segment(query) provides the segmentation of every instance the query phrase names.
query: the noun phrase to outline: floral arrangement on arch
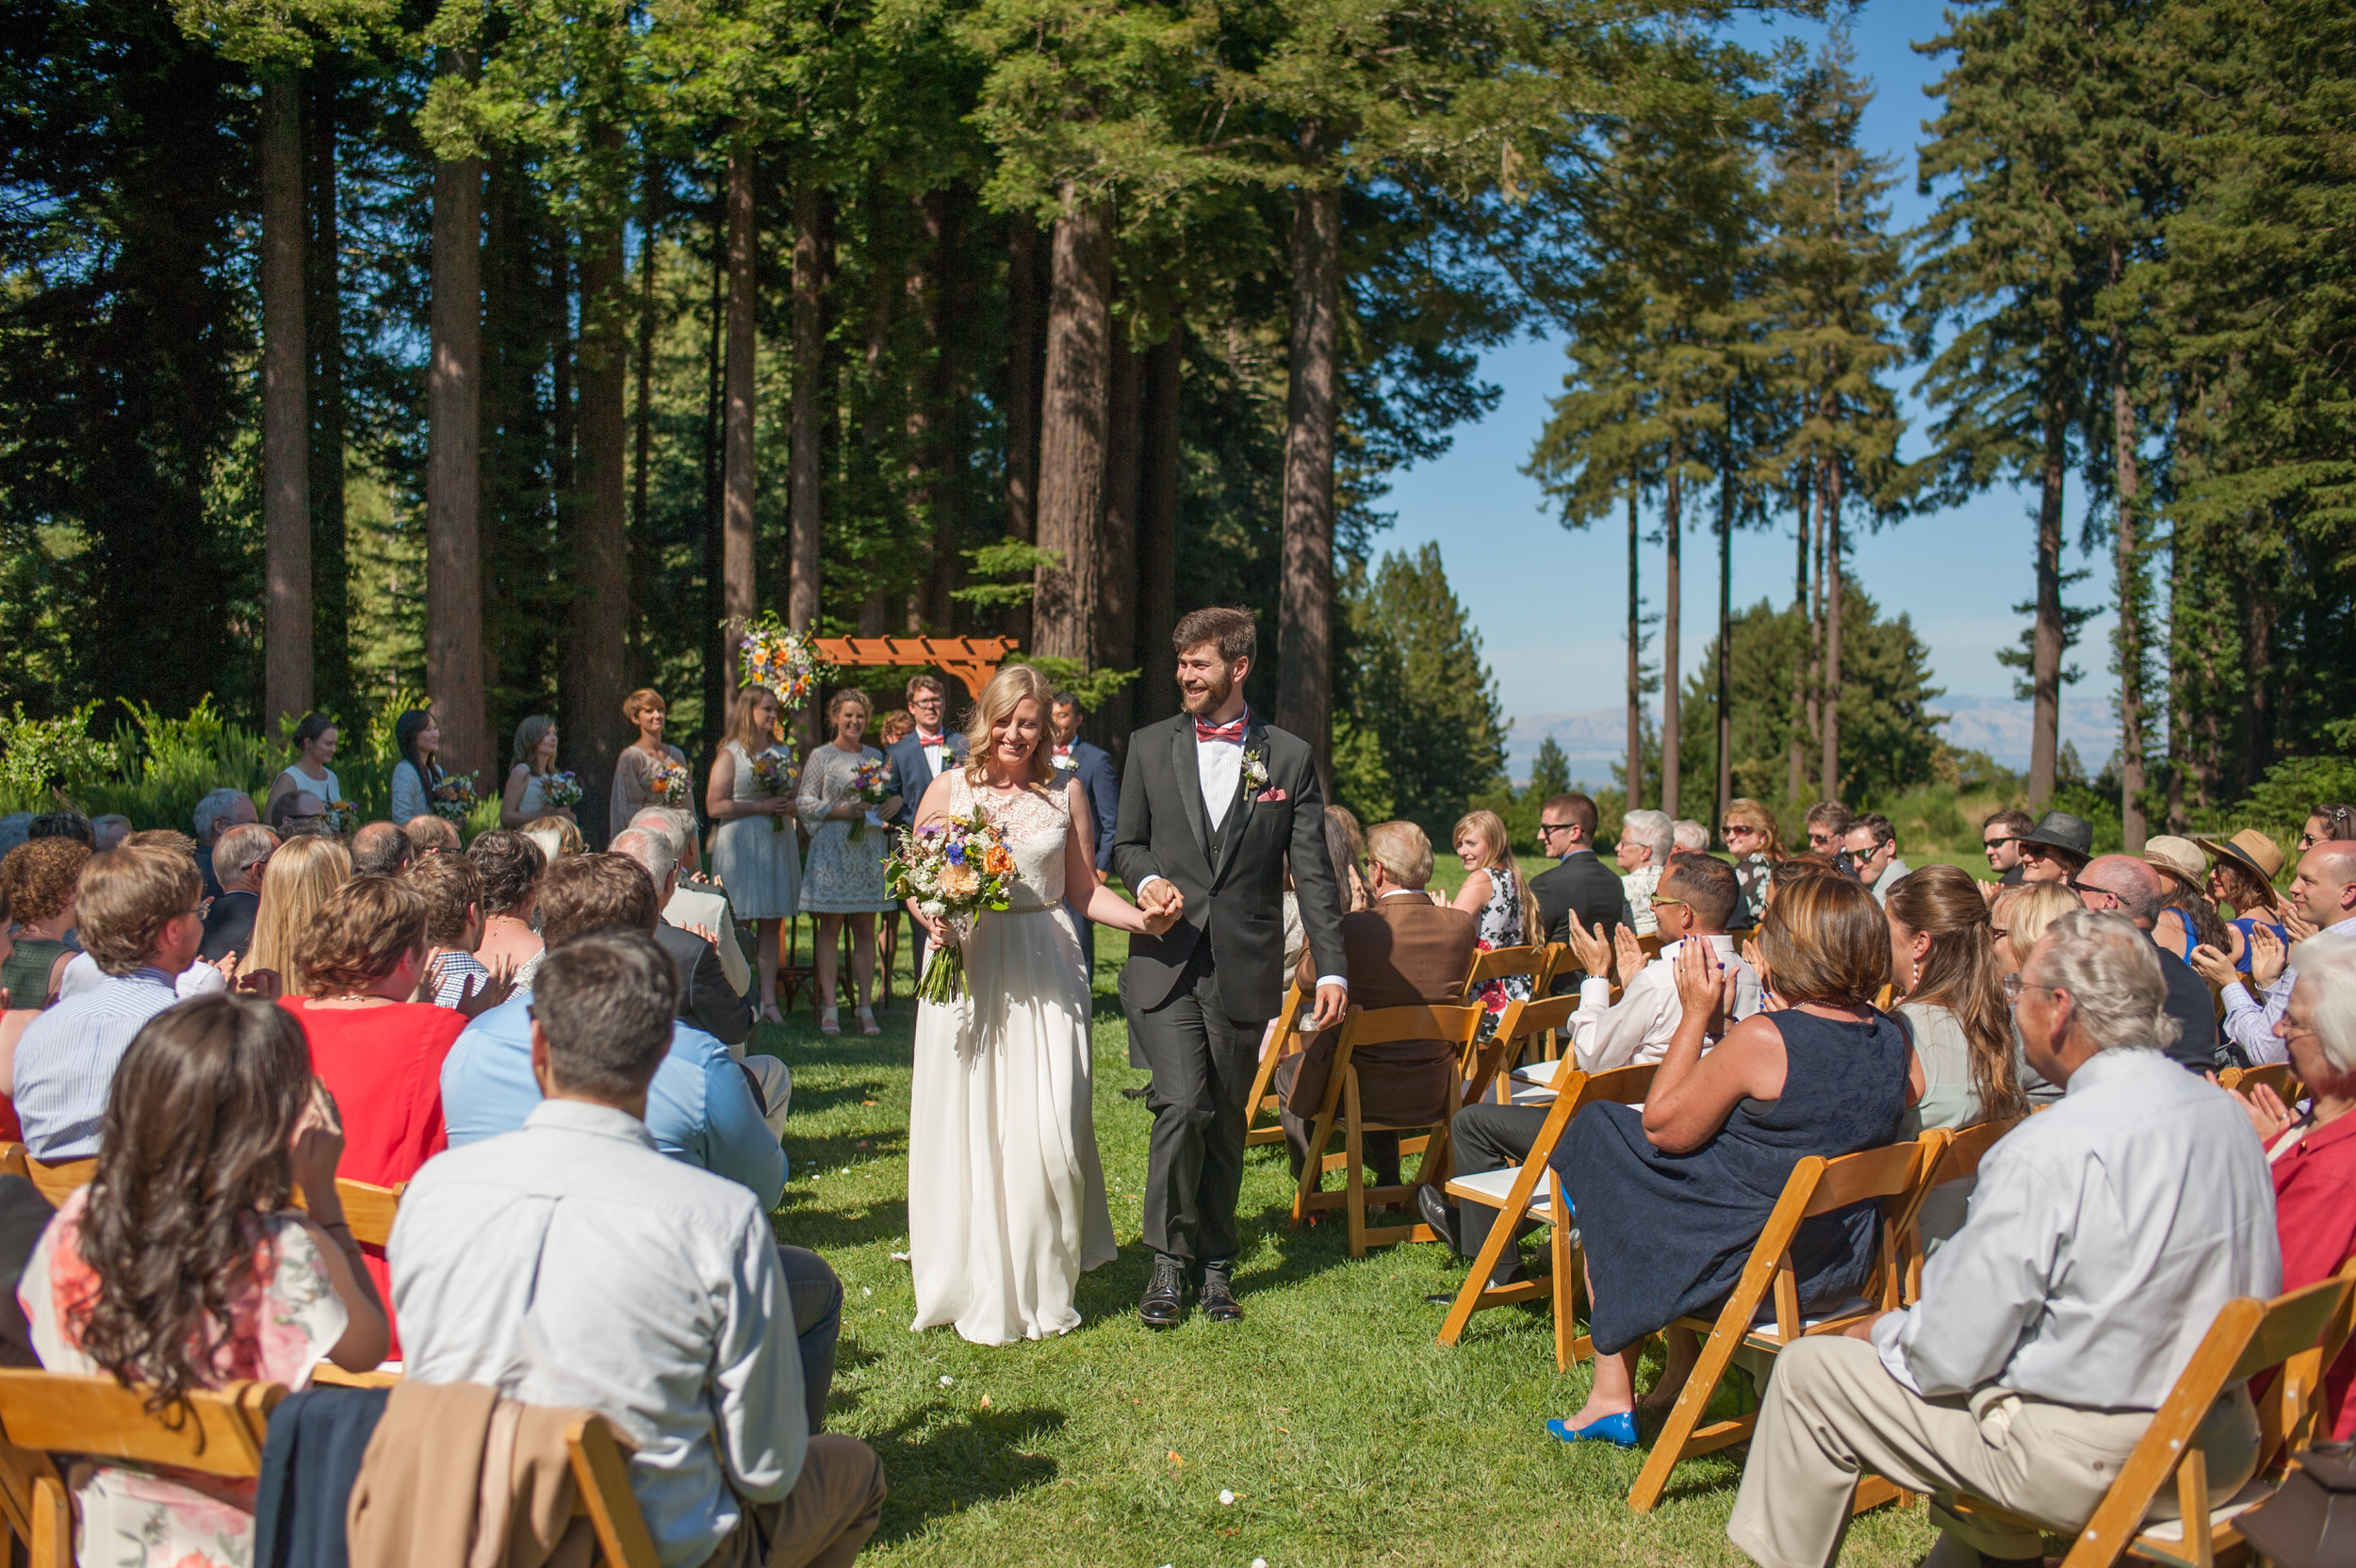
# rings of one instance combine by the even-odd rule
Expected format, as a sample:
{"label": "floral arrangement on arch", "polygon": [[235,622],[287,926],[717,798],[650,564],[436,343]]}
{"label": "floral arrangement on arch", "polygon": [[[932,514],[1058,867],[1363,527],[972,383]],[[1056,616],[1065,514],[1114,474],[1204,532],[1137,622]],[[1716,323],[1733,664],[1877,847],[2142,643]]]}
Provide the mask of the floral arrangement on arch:
{"label": "floral arrangement on arch", "polygon": [[[962,934],[969,935],[982,913],[1006,910],[1017,867],[1003,837],[978,805],[967,812],[900,834],[898,852],[885,864],[886,876],[894,897],[913,899],[927,917],[946,920]],[[963,989],[964,959],[960,945],[935,946],[917,988],[918,999],[942,1004],[956,1000]]]}
{"label": "floral arrangement on arch", "polygon": [[739,688],[759,684],[772,690],[787,711],[796,710],[804,704],[827,668],[809,637],[782,623],[772,610],[749,624],[729,623],[744,629],[739,646]]}

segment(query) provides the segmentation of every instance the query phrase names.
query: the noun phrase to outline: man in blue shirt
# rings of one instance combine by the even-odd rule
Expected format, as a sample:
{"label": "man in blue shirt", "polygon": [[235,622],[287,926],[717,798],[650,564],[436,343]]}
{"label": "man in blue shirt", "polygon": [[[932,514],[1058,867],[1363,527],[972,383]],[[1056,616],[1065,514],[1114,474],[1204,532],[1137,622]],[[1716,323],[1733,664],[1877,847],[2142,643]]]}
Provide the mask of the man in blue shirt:
{"label": "man in blue shirt", "polygon": [[[777,1137],[766,1125],[746,1072],[716,1037],[684,1021],[675,1023],[670,1048],[649,1086],[646,1124],[663,1153],[744,1184],[768,1211],[780,1200],[789,1165]],[[485,1012],[466,1029],[444,1061],[441,1084],[445,1119],[452,1148],[520,1129],[543,1098],[531,1066],[531,1001],[518,997]],[[644,869],[627,857],[607,854],[562,858],[548,869],[537,895],[545,943],[551,952],[584,932],[614,926],[652,933],[661,918],[656,890]]]}

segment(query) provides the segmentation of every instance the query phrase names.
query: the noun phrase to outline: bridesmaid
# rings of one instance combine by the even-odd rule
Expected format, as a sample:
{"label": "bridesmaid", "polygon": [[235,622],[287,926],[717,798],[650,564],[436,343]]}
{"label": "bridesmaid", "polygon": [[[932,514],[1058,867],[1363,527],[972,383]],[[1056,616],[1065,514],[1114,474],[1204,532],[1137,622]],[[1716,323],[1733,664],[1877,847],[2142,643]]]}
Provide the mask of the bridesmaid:
{"label": "bridesmaid", "polygon": [[716,756],[708,780],[706,809],[717,825],[712,837],[713,872],[728,898],[735,919],[756,926],[761,1020],[784,1023],[777,1000],[779,936],[783,924],[796,916],[800,878],[798,838],[791,820],[797,807],[794,795],[765,795],[755,781],[754,760],[773,748],[791,758],[780,744],[781,702],[768,687],[754,684],[740,691],[729,710],[725,743]]}
{"label": "bridesmaid", "polygon": [[851,826],[870,813],[888,824],[901,808],[896,795],[872,808],[852,790],[853,774],[862,760],[883,760],[881,753],[861,742],[872,714],[872,700],[858,689],[843,689],[831,697],[826,712],[833,740],[814,749],[805,762],[797,803],[801,821],[812,838],[801,887],[801,908],[816,917],[814,961],[821,1034],[839,1035],[835,988],[841,929],[847,918],[853,931],[856,1011],[863,1036],[881,1034],[869,1004],[875,963],[875,915],[895,907],[884,883],[883,862],[890,853],[889,829],[870,825],[858,841],[850,839]]}
{"label": "bridesmaid", "polygon": [[[681,877],[701,869],[696,818],[692,806],[692,776],[682,750],[663,741],[668,706],[662,694],[650,688],[631,692],[623,704],[624,714],[638,731],[637,738],[615,758],[607,830],[609,838],[624,830],[637,812],[652,806],[672,811],[689,848],[681,861]],[[661,793],[651,779],[654,769],[665,760],[677,764],[689,779],[689,788],[674,800]]]}
{"label": "bridesmaid", "polygon": [[409,710],[395,722],[394,738],[401,756],[391,774],[389,816],[396,825],[405,825],[412,819],[431,813],[432,791],[444,776],[436,760],[439,741],[438,723],[428,710]]}
{"label": "bridesmaid", "polygon": [[576,821],[572,808],[548,806],[542,797],[542,781],[554,770],[560,737],[553,720],[546,715],[531,715],[518,724],[514,742],[514,762],[502,792],[499,825],[506,829],[519,829],[542,816],[554,815]]}
{"label": "bridesmaid", "polygon": [[282,796],[300,790],[311,792],[331,808],[341,796],[339,782],[330,765],[338,745],[338,728],[327,715],[313,710],[299,723],[291,736],[297,759],[273,779],[263,805],[263,817]]}

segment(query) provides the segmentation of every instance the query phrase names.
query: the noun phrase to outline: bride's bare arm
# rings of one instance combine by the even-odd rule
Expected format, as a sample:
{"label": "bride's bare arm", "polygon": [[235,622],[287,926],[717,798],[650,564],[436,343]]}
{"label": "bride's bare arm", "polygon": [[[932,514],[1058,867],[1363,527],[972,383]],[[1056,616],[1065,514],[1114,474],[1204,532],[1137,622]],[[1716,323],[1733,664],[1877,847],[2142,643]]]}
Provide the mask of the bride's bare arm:
{"label": "bride's bare arm", "polygon": [[1174,923],[1175,915],[1150,916],[1097,881],[1081,818],[1087,807],[1076,778],[1067,787],[1068,832],[1065,858],[1066,883],[1063,900],[1090,922],[1129,932],[1158,935]]}

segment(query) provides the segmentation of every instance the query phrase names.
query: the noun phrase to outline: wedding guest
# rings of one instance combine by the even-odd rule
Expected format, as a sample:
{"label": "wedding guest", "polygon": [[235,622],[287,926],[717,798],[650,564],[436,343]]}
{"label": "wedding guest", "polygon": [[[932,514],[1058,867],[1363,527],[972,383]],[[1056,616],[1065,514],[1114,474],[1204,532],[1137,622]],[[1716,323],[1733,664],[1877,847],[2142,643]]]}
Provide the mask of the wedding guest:
{"label": "wedding guest", "polygon": [[515,734],[512,763],[501,794],[499,826],[509,829],[520,828],[534,820],[550,814],[572,820],[575,814],[571,806],[551,806],[545,801],[542,789],[554,770],[560,737],[553,719],[536,713],[521,720]]}
{"label": "wedding guest", "polygon": [[432,988],[431,1002],[443,1008],[456,1009],[486,991],[493,972],[477,956],[484,931],[483,875],[472,860],[464,855],[444,853],[423,857],[400,878],[424,899],[426,912],[424,933],[427,949],[421,975]]}
{"label": "wedding guest", "polygon": [[0,968],[0,986],[7,989],[11,1010],[37,1010],[48,1005],[58,989],[58,979],[75,949],[66,939],[77,924],[76,883],[93,855],[89,847],[69,838],[28,840],[0,859],[0,881],[16,923],[11,956]]}
{"label": "wedding guest", "polygon": [[[22,1143],[22,1127],[9,1096],[15,1052],[24,1029],[40,1013],[40,1009],[16,1007],[10,1003],[5,985],[0,987],[0,1141]],[[13,922],[8,901],[5,877],[0,877],[0,966],[4,966],[14,951],[8,931]],[[6,1196],[0,1194],[0,1212],[10,1206]],[[5,1297],[0,1297],[0,1315],[6,1314]],[[7,1230],[5,1220],[0,1218],[0,1233]],[[0,1355],[0,1364],[14,1364],[6,1361],[6,1355]],[[0,1331],[0,1343],[8,1340],[7,1334]],[[0,1177],[0,1186],[5,1186],[6,1179]]]}
{"label": "wedding guest", "polygon": [[1780,841],[1778,825],[1772,813],[1759,802],[1742,796],[1729,802],[1721,824],[1721,834],[1735,861],[1744,903],[1737,917],[1737,930],[1757,927],[1763,920],[1776,869],[1787,858]]}
{"label": "wedding guest", "polygon": [[2155,835],[2147,840],[2141,858],[2158,875],[2164,906],[2154,924],[2153,939],[2164,948],[2189,962],[2193,948],[2203,943],[2230,952],[2234,939],[2203,892],[2207,877],[2207,859],[2194,841],[2168,835]]}
{"label": "wedding guest", "polygon": [[728,896],[734,919],[754,926],[759,981],[759,1018],[777,1024],[785,1021],[777,1001],[780,934],[798,913],[800,860],[794,793],[768,794],[760,784],[754,760],[774,752],[785,767],[792,768],[790,748],[784,746],[781,731],[782,708],[774,691],[758,684],[743,688],[730,705],[725,739],[708,777],[706,810],[715,824],[712,840],[713,872]]}
{"label": "wedding guest", "polygon": [[257,825],[248,825],[223,834],[210,855],[221,893],[211,900],[205,918],[200,957],[215,964],[234,954],[250,955],[260,901],[260,891],[267,866],[279,845],[277,835]]}
{"label": "wedding guest", "polygon": [[2035,826],[2034,821],[2025,811],[2006,809],[1994,813],[1984,822],[1981,830],[1982,842],[1989,869],[1999,874],[1998,885],[2008,888],[2021,885],[2026,873],[2021,852],[2021,841]]}
{"label": "wedding guest", "polygon": [[194,961],[203,939],[202,881],[189,856],[152,847],[128,845],[89,860],[79,874],[75,898],[80,943],[107,977],[100,986],[61,1000],[25,1026],[13,1061],[11,1092],[30,1154],[50,1163],[77,1159],[95,1153],[115,1068],[144,1022],[177,1001],[173,980]]}
{"label": "wedding guest", "polygon": [[[198,956],[173,979],[175,994],[181,1000],[228,989],[238,966],[231,961],[217,965]],[[107,977],[89,952],[74,952],[57,978],[57,996],[59,1000],[106,984]],[[194,861],[196,845],[189,836],[170,828],[134,831],[123,840],[123,845],[162,851]],[[269,997],[276,994],[274,977],[247,976],[238,983],[241,989]]]}
{"label": "wedding guest", "polygon": [[333,892],[353,874],[351,857],[339,841],[307,836],[285,841],[272,856],[257,908],[248,968],[277,972],[286,995],[308,994],[302,956],[303,942]]}
{"label": "wedding guest", "polygon": [[264,801],[265,815],[285,796],[298,791],[306,792],[323,802],[335,802],[345,798],[336,776],[330,765],[337,750],[339,733],[335,722],[323,713],[313,711],[303,717],[289,736],[295,759],[273,778]]}
{"label": "wedding guest", "polygon": [[[2227,1301],[2274,1296],[2282,1282],[2265,1162],[2230,1097],[2170,1066],[2157,1048],[2172,1031],[2153,945],[2116,914],[2081,910],[2063,915],[2039,943],[2019,981],[2019,1015],[2033,1066],[2069,1091],[2058,1104],[2019,1124],[1984,1157],[1969,1220],[1926,1265],[1918,1303],[1838,1334],[1802,1337],[1776,1355],[1727,1536],[1766,1568],[1825,1568],[1837,1558],[1860,1469],[1932,1493],[1931,1521],[1947,1534],[1929,1560],[1945,1563],[2043,1561],[2040,1525],[2067,1539],[2085,1524]],[[2231,1497],[2255,1469],[2257,1424],[2246,1389],[2237,1386],[2201,1429],[2212,1496]],[[1950,1511],[1961,1492],[2036,1525]]]}
{"label": "wedding guest", "polygon": [[[1626,909],[1626,896],[1618,876],[1601,863],[1593,845],[1598,816],[1594,799],[1582,792],[1572,792],[1553,796],[1542,805],[1538,831],[1541,853],[1556,858],[1556,866],[1530,879],[1530,890],[1536,906],[1536,923],[1547,942],[1566,942],[1574,921],[1583,930],[1599,923],[1616,929]],[[1558,975],[1554,988],[1557,994],[1575,989],[1581,976],[1575,972]]]}
{"label": "wedding guest", "polygon": [[[1330,805],[1323,808],[1323,826],[1330,858],[1334,868],[1340,905],[1344,913],[1371,908],[1373,896],[1369,889],[1365,835],[1357,817],[1346,808]],[[1298,920],[1296,897],[1294,921]]]}
{"label": "wedding guest", "polygon": [[[618,832],[639,811],[651,806],[687,814],[692,822],[681,824],[682,831],[693,848],[692,807],[694,795],[693,777],[684,752],[663,740],[667,718],[667,701],[653,689],[639,689],[624,699],[623,713],[637,731],[636,738],[616,756],[609,805],[608,833]],[[700,864],[699,855],[689,858]]]}
{"label": "wedding guest", "polygon": [[[1991,925],[2001,943],[2004,960],[2015,973],[2025,967],[2037,941],[2060,916],[2085,907],[2079,896],[2060,883],[2028,883],[1999,890],[1990,906]],[[2017,1021],[2017,999],[2011,1034],[2015,1071],[2025,1098],[2033,1108],[2049,1105],[2062,1098],[2063,1086],[2041,1078],[2026,1060],[2025,1047]]]}
{"label": "wedding guest", "polygon": [[2335,840],[2356,840],[2356,808],[2344,804],[2326,803],[2314,806],[2297,841],[2301,854],[2320,843]]}
{"label": "wedding guest", "polygon": [[[658,1148],[672,1157],[736,1181],[751,1190],[764,1213],[776,1207],[783,1192],[788,1162],[746,1073],[720,1041],[690,1023],[679,1021],[673,1029],[671,1050],[656,1072],[645,1119]],[[532,997],[514,996],[481,1014],[461,1036],[443,1065],[442,1093],[451,1146],[456,1148],[519,1129],[541,1100],[532,1057],[532,1013],[541,982],[536,975]],[[652,936],[661,916],[656,889],[639,864],[624,855],[586,854],[564,858],[548,867],[540,883],[539,905],[547,953],[540,969],[570,940],[615,925]],[[673,964],[663,994],[677,1007],[677,971]]]}
{"label": "wedding guest", "polygon": [[[2177,1026],[2177,1040],[2166,1050],[2171,1057],[2195,1073],[2209,1073],[2220,1065],[2217,1053],[2218,1028],[2215,1004],[2200,973],[2154,941],[2167,991],[2166,1010]],[[2080,870],[2071,882],[2087,909],[2120,912],[2148,936],[2153,932],[2162,906],[2158,874],[2137,858],[2108,854],[2094,859]]]}
{"label": "wedding guest", "polygon": [[208,897],[215,896],[221,891],[210,868],[210,855],[221,835],[234,827],[259,822],[259,815],[251,797],[243,792],[226,787],[213,790],[201,798],[192,810],[191,819],[197,847],[196,856]]}
{"label": "wedding guest", "polygon": [[[678,966],[681,1017],[728,1046],[742,1046],[753,1037],[757,1021],[752,1000],[739,994],[730,984],[715,943],[708,935],[679,927],[665,917],[654,928],[655,939]],[[657,908],[667,908],[679,884],[675,843],[646,827],[633,825],[614,837],[610,853],[628,857],[645,871],[657,890]]]}
{"label": "wedding guest", "polygon": [[[632,1445],[629,1477],[662,1562],[731,1568],[815,1564],[845,1568],[879,1520],[884,1480],[875,1454],[855,1439],[821,1432],[840,1328],[842,1285],[817,1254],[777,1243],[765,1200],[663,1155],[648,1119],[663,1070],[677,1058],[675,972],[668,958],[637,930],[552,935],[526,1033],[530,1084],[540,1098],[514,1132],[453,1150],[423,1170],[405,1194],[395,1227],[396,1301],[408,1332],[408,1375],[427,1382],[477,1381],[523,1403],[592,1408],[614,1422]],[[563,886],[612,857],[582,858],[550,868],[552,906],[568,897]],[[629,1355],[590,1357],[582,1347],[630,1346]]]}
{"label": "wedding guest", "polygon": [[885,712],[877,723],[877,743],[887,750],[914,731],[915,722],[905,709],[894,709]]}
{"label": "wedding guest", "polygon": [[1894,825],[1881,813],[1873,812],[1853,819],[1842,845],[1855,867],[1859,881],[1871,890],[1877,904],[1885,905],[1892,891],[1911,872],[1899,853]]}
{"label": "wedding guest", "polygon": [[[1071,692],[1054,692],[1049,715],[1055,738],[1052,754],[1057,792],[1074,777],[1080,782],[1088,808],[1083,832],[1100,885],[1110,879],[1112,850],[1119,801],[1119,776],[1111,757],[1102,748],[1079,737],[1086,712]],[[1093,977],[1095,966],[1094,923],[1066,905],[1079,935],[1088,974]]]}
{"label": "wedding guest", "polygon": [[[2221,1028],[2227,1039],[2255,1066],[2286,1060],[2286,1051],[2273,1027],[2284,1013],[2297,980],[2297,968],[2287,964],[2282,943],[2262,925],[2251,940],[2251,973],[2245,983],[2225,955],[2208,948],[2196,948],[2193,962],[2201,977],[2220,988],[2226,1010]],[[2330,840],[2317,844],[2302,856],[2286,902],[2286,913],[2324,935],[2356,937],[2356,841]]]}
{"label": "wedding guest", "polygon": [[365,824],[354,832],[350,846],[353,874],[399,876],[408,869],[417,854],[416,846],[406,829],[387,820]]}
{"label": "wedding guest", "polygon": [[2021,883],[2050,882],[2069,883],[2092,858],[2092,825],[2085,819],[2063,811],[2046,811],[2017,841]]}
{"label": "wedding guest", "polygon": [[[389,1342],[380,1298],[361,1268],[335,1183],[343,1140],[316,1091],[301,1029],[281,1009],[254,998],[222,995],[190,1001],[154,1017],[130,1042],[105,1094],[96,1178],[69,1196],[41,1237],[17,1288],[41,1364],[54,1373],[102,1375],[146,1386],[168,1422],[188,1395],[238,1378],[303,1388],[322,1360],[356,1373],[378,1365]],[[243,1562],[253,1556],[254,1482],[98,1462],[73,1466],[71,1484],[87,1561],[115,1561],[117,1544],[131,1544],[127,1560],[180,1563]]]}
{"label": "wedding guest", "polygon": [[413,861],[432,855],[459,853],[462,847],[462,836],[455,823],[437,814],[430,813],[410,819],[400,828],[410,843]]}
{"label": "wedding guest", "polygon": [[[1472,811],[1458,821],[1451,833],[1451,844],[1468,874],[1452,902],[1452,907],[1473,914],[1478,922],[1480,952],[1528,945],[1538,923],[1538,908],[1513,854],[1505,825],[1497,813],[1484,809]],[[1531,985],[1528,976],[1509,976],[1487,981],[1464,999],[1481,1004],[1491,1017],[1484,1033],[1513,1002],[1529,999]]]}
{"label": "wedding guest", "polygon": [[550,816],[537,819],[526,825],[523,831],[542,852],[545,860],[550,864],[564,857],[581,855],[586,851],[586,842],[575,823],[567,818]]}
{"label": "wedding guest", "polygon": [[428,710],[415,709],[404,711],[396,721],[393,734],[399,755],[390,776],[390,820],[404,827],[415,819],[432,816],[433,792],[444,776],[437,758],[440,738],[437,720]]}
{"label": "wedding guest", "polygon": [[[884,887],[883,863],[891,849],[885,825],[900,817],[904,802],[898,793],[889,793],[881,803],[867,802],[856,792],[854,773],[863,761],[883,765],[882,754],[860,741],[873,710],[872,699],[855,687],[836,691],[825,710],[831,740],[812,750],[804,765],[796,809],[811,841],[801,884],[801,908],[816,917],[813,957],[821,1035],[840,1034],[836,990],[841,934],[847,922],[852,935],[855,1010],[862,1036],[880,1035],[870,1005],[875,964],[875,916],[896,906]],[[921,712],[919,734],[901,745],[924,744]],[[915,712],[920,696],[911,690],[911,710]]]}
{"label": "wedding guest", "polygon": [[[1872,1006],[1891,968],[1890,932],[1879,907],[1858,885],[1817,875],[1779,890],[1760,928],[1761,984],[1782,1005],[1729,1026],[1722,1021],[1727,972],[1705,944],[1683,943],[1677,965],[1682,1016],[1642,1109],[1610,1102],[1586,1106],[1565,1133],[1567,1186],[1579,1213],[1587,1263],[1596,1374],[1585,1407],[1547,1425],[1558,1439],[1636,1446],[1634,1377],[1645,1340],[1678,1317],[1708,1308],[1730,1291],[1793,1166],[1808,1154],[1829,1158],[1895,1141],[1912,1093],[1913,1056],[1901,1028]],[[1880,1205],[1872,1201],[1807,1221],[1793,1246],[1802,1311],[1821,1311],[1852,1296],[1867,1279],[1876,1248]],[[1698,1348],[1679,1334],[1653,1402],[1673,1400]],[[1723,1028],[1723,1039],[1704,1055],[1703,1040]]]}
{"label": "wedding guest", "polygon": [[[2282,1256],[2282,1290],[2294,1291],[2336,1275],[2356,1253],[2356,1120],[2347,1114],[2356,1107],[2356,938],[2317,935],[2292,950],[2299,975],[2284,1011],[2273,1026],[2312,1102],[2307,1115],[2299,1116],[2264,1084],[2237,1094],[2266,1145],[2275,1195],[2276,1227]],[[2326,1374],[2320,1422],[2333,1442],[2356,1440],[2356,1344],[2346,1348]]]}
{"label": "wedding guest", "polygon": [[2290,938],[2282,923],[2264,918],[2275,912],[2279,903],[2273,885],[2282,867],[2283,856],[2268,835],[2256,829],[2245,829],[2224,841],[2201,839],[2195,841],[2214,858],[2204,890],[2216,906],[2233,907],[2235,918],[2223,922],[2227,932],[2227,951],[2240,973],[2250,972],[2250,944],[2260,924],[2266,926],[2277,943],[2286,944]]}
{"label": "wedding guest", "polygon": [[129,818],[118,813],[106,813],[91,819],[92,841],[91,845],[94,851],[102,853],[120,846],[134,829]]}
{"label": "wedding guest", "polygon": [[36,816],[27,828],[27,841],[50,838],[63,838],[76,841],[87,847],[95,849],[95,833],[90,819],[79,810],[68,808]]}
{"label": "wedding guest", "polygon": [[1675,849],[1675,822],[1664,812],[1645,809],[1626,812],[1615,856],[1628,908],[1632,915],[1635,933],[1641,938],[1658,934],[1650,903]]}
{"label": "wedding guest", "polygon": [[479,835],[466,852],[483,877],[482,906],[485,929],[476,956],[485,966],[510,973],[517,989],[529,993],[529,972],[543,951],[543,941],[532,926],[538,884],[548,862],[534,841],[523,833],[496,829]]}
{"label": "wedding guest", "polygon": [[[967,756],[968,743],[964,734],[945,727],[946,689],[940,678],[926,671],[908,679],[904,695],[912,723],[909,730],[898,740],[883,742],[884,757],[891,769],[888,791],[902,804],[896,813],[884,814],[883,820],[901,829],[912,828],[918,805],[930,782]],[[924,928],[906,911],[896,907],[886,919],[908,919],[908,937],[912,972],[922,973],[927,944]],[[831,990],[821,991],[828,1004],[835,999]],[[1108,832],[1096,841],[1109,845]]]}
{"label": "wedding guest", "polygon": [[1710,834],[1706,825],[1694,819],[1677,819],[1674,825],[1674,853],[1708,853]]}
{"label": "wedding guest", "polygon": [[326,807],[322,799],[307,790],[293,790],[279,795],[271,801],[266,812],[267,825],[283,838],[309,830],[309,826],[325,819]]}
{"label": "wedding guest", "polygon": [[1844,804],[1837,800],[1824,800],[1812,805],[1805,814],[1804,825],[1810,851],[1838,851],[1845,847],[1846,837],[1857,819]]}

